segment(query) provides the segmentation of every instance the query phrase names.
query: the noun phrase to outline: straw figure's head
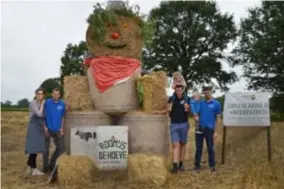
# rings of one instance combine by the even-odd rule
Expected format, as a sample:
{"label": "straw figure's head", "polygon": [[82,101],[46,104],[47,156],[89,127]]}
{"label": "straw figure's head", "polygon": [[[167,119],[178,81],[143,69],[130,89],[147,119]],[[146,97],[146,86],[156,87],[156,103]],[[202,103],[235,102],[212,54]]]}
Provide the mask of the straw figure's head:
{"label": "straw figure's head", "polygon": [[89,26],[87,30],[86,37],[87,44],[90,51],[96,56],[117,56],[128,57],[132,58],[141,59],[142,46],[143,38],[143,27],[144,23],[141,17],[131,8],[130,8],[123,2],[117,1],[119,2],[109,2],[107,8],[102,8],[99,4],[95,5],[93,13],[89,16],[88,20]]}

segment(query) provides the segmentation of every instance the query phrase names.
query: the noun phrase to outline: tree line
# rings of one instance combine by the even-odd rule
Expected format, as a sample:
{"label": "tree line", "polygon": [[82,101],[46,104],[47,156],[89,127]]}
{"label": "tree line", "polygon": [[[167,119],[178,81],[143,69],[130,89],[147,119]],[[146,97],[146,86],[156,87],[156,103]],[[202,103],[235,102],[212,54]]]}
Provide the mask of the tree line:
{"label": "tree line", "polygon": [[[145,21],[147,25],[146,38],[144,42],[142,61],[145,69],[159,69],[167,72],[170,75],[177,70],[181,71],[190,89],[197,88],[201,85],[208,84],[224,92],[229,90],[228,85],[240,80],[233,70],[236,66],[242,66],[244,71],[242,77],[246,78],[248,84],[246,89],[258,91],[267,91],[280,96],[284,91],[284,2],[279,2],[263,1],[259,7],[253,7],[248,10],[248,16],[241,19],[239,29],[236,26],[233,15],[228,13],[222,13],[215,2],[209,1],[162,1],[158,7],[151,10]],[[81,65],[84,55],[87,51],[86,41],[82,41],[77,44],[68,44],[61,59],[60,76],[61,84],[65,75],[86,75]],[[232,68],[229,71],[222,68],[226,65]],[[233,48],[227,48],[233,44],[235,44]]]}
{"label": "tree line", "polygon": [[[260,6],[248,8],[248,16],[241,19],[238,28],[234,20],[233,14],[225,13],[221,12],[216,2],[212,1],[162,1],[158,7],[152,9],[145,19],[145,23],[147,27],[142,55],[142,61],[144,69],[153,70],[163,70],[170,76],[175,71],[180,70],[186,81],[189,89],[199,89],[202,85],[207,84],[224,92],[229,91],[228,85],[232,84],[240,79],[232,69],[238,66],[242,66],[243,70],[241,77],[245,78],[247,82],[247,89],[255,91],[267,91],[273,94],[271,102],[274,111],[284,114],[284,106],[279,102],[284,102],[284,2],[278,1],[262,1]],[[73,75],[86,75],[81,65],[87,50],[86,41],[81,41],[77,44],[68,43],[61,58],[60,75],[58,78],[51,78],[45,81],[45,85],[55,85],[63,90],[63,80],[64,76]],[[230,70],[223,69],[226,65]]]}

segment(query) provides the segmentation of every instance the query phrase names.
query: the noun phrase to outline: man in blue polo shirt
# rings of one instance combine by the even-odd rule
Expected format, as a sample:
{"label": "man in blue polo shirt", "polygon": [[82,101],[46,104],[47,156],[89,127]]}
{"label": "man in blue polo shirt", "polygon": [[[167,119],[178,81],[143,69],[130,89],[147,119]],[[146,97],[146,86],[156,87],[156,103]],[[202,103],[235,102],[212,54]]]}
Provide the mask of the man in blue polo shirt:
{"label": "man in blue polo shirt", "polygon": [[190,98],[189,97],[184,95],[183,90],[183,86],[178,84],[175,88],[175,93],[170,97],[168,101],[169,105],[170,117],[171,121],[170,128],[170,134],[172,143],[173,155],[173,169],[172,167],[171,173],[175,174],[179,171],[184,171],[183,162],[185,154],[187,138],[188,138],[189,125],[188,121],[189,111]]}
{"label": "man in blue polo shirt", "polygon": [[200,170],[200,166],[202,155],[204,137],[206,142],[208,151],[209,161],[208,163],[212,173],[216,171],[215,166],[215,160],[214,143],[214,139],[217,135],[215,131],[216,131],[216,125],[219,126],[221,121],[220,114],[221,116],[221,107],[220,102],[212,98],[212,92],[210,87],[204,87],[203,90],[205,100],[202,100],[200,104],[199,121],[199,128],[198,132],[195,133],[196,147],[195,162],[195,170],[198,171]]}
{"label": "man in blue polo shirt", "polygon": [[[64,122],[65,108],[65,104],[60,98],[60,90],[56,88],[52,90],[52,98],[47,100],[46,101],[44,106],[45,118],[45,124],[44,129],[45,127],[46,141],[46,151],[43,156],[43,172],[50,171],[55,167],[56,161],[59,156],[64,152],[64,134],[63,130]],[[50,160],[49,162],[49,155],[50,139],[52,136],[56,148]]]}

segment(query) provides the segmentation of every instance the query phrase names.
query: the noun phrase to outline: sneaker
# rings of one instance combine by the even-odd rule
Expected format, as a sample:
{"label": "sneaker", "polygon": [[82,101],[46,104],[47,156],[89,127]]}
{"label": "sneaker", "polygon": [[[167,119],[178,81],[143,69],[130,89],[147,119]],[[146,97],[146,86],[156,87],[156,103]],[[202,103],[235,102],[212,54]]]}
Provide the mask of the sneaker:
{"label": "sneaker", "polygon": [[194,133],[199,134],[203,134],[203,132],[199,130],[195,130],[197,131]]}
{"label": "sneaker", "polygon": [[199,173],[200,172],[200,168],[198,167],[194,167],[193,170],[194,172]]}
{"label": "sneaker", "polygon": [[32,174],[32,168],[29,166],[28,165],[26,172],[28,175]]}
{"label": "sneaker", "polygon": [[173,174],[177,174],[178,170],[177,168],[172,168],[171,173]]}
{"label": "sneaker", "polygon": [[216,168],[214,167],[212,168],[211,169],[211,173],[214,174],[216,173]]}
{"label": "sneaker", "polygon": [[45,174],[38,169],[36,167],[34,170],[33,168],[32,175],[35,176],[40,176]]}
{"label": "sneaker", "polygon": [[178,170],[182,172],[186,171],[185,170],[183,165],[179,166],[179,169]]}

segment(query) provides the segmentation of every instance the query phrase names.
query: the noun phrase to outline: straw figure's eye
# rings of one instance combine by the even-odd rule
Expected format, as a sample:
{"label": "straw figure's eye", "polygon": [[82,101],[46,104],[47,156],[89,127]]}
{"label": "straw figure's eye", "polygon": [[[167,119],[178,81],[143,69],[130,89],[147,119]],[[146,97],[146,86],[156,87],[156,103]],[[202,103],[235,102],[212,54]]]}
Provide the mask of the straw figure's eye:
{"label": "straw figure's eye", "polygon": [[111,27],[111,24],[109,24],[105,25],[109,28]]}
{"label": "straw figure's eye", "polygon": [[128,28],[128,24],[123,24],[124,29],[125,28]]}

